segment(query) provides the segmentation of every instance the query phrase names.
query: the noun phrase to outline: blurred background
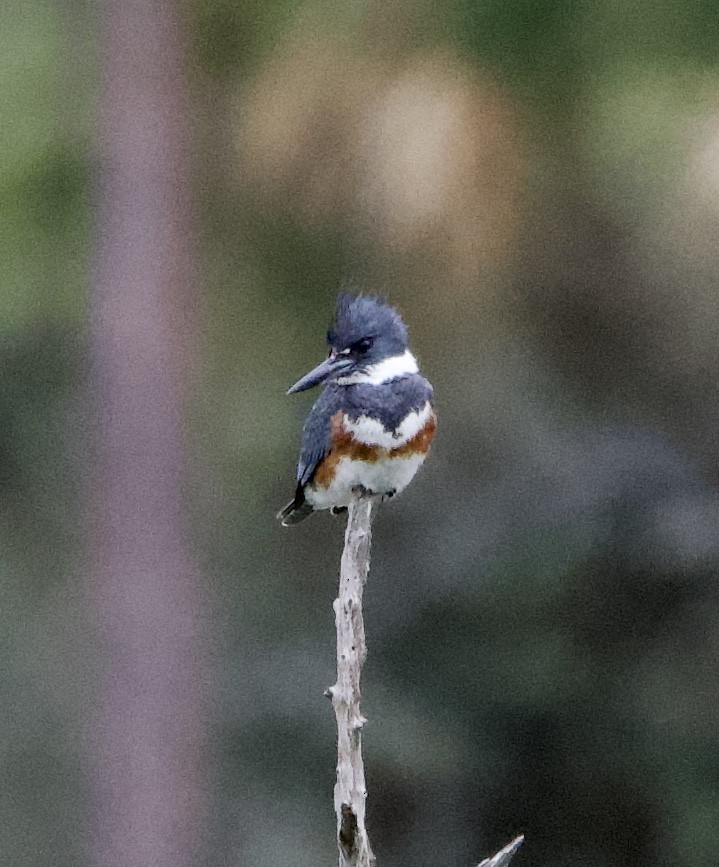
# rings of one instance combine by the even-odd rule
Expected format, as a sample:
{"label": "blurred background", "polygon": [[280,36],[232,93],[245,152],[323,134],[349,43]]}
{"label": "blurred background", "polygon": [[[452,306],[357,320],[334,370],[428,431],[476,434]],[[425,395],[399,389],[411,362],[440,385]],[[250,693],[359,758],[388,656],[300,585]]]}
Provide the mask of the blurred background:
{"label": "blurred background", "polygon": [[[189,657],[203,659],[186,691],[201,688],[193,776],[201,792],[183,814],[195,864],[316,867],[336,859],[332,797],[335,762],[333,714],[322,693],[334,678],[334,598],[343,522],[321,514],[294,530],[281,529],[273,516],[290,496],[301,425],[312,396],[284,397],[285,389],[325,355],[324,333],[342,282],[385,295],[403,311],[424,371],[434,384],[440,425],[431,458],[403,498],[383,509],[376,523],[366,609],[369,655],[363,678],[370,835],[379,865],[471,865],[523,832],[528,840],[515,863],[538,867],[714,867],[719,849],[719,354],[717,350],[719,253],[719,8],[713,0],[572,3],[565,0],[396,0],[347,4],[282,0],[187,0],[172,66],[181,71],[187,135],[178,170],[187,172],[189,292],[177,303],[191,310],[191,334],[181,343],[183,552],[193,567]],[[2,145],[0,149],[0,582],[0,862],[16,867],[138,863],[103,855],[103,820],[97,805],[111,725],[96,709],[114,691],[112,614],[92,552],[104,544],[103,525],[88,519],[107,476],[96,456],[107,430],[92,361],[107,349],[90,312],[102,296],[108,131],[100,124],[112,86],[110,5],[40,0],[30,6],[5,4],[0,14]],[[151,744],[167,735],[151,715],[134,720],[133,743]],[[145,624],[148,637],[174,617],[172,590]]]}

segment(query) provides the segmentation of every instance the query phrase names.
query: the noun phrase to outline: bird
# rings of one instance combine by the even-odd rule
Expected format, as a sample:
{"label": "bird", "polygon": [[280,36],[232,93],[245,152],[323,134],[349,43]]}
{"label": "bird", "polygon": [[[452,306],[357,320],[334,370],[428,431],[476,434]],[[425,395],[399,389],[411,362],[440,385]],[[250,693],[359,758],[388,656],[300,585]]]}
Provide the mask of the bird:
{"label": "bird", "polygon": [[324,385],[323,391],[313,405],[304,424],[296,476],[295,497],[276,515],[284,527],[298,524],[317,510],[330,510],[334,515],[344,512],[355,497],[369,496],[384,501],[397,495],[408,485],[425,459],[434,436],[437,422],[433,401],[433,388],[420,372],[417,360],[409,349],[407,328],[399,312],[382,298],[370,295],[343,293],[338,296],[333,322],[327,333],[328,357],[289,388],[287,394],[293,394]]}

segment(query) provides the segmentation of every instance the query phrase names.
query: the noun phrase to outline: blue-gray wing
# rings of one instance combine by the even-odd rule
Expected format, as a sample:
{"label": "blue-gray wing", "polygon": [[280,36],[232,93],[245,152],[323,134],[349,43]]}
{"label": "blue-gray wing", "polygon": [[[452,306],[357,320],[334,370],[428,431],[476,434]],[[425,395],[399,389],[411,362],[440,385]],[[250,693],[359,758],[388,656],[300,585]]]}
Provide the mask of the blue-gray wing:
{"label": "blue-gray wing", "polygon": [[301,446],[297,470],[297,480],[300,485],[305,485],[312,477],[318,465],[331,449],[331,432],[332,416],[342,408],[342,395],[339,388],[328,385],[312,407],[303,427]]}

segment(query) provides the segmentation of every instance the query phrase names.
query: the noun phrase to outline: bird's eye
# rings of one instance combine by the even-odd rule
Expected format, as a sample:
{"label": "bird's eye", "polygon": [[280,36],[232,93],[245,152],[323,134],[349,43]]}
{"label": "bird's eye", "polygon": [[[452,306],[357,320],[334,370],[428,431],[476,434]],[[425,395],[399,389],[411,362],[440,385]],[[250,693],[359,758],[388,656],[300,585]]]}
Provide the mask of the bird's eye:
{"label": "bird's eye", "polygon": [[365,337],[353,343],[350,347],[353,353],[360,354],[360,355],[366,353],[371,348],[373,344],[373,340],[369,337]]}

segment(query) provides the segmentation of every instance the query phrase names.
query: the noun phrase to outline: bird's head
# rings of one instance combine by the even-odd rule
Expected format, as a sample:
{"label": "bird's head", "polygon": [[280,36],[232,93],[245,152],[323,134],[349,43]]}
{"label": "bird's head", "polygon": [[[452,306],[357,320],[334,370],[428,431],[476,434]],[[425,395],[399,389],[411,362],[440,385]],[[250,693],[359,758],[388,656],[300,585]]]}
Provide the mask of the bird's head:
{"label": "bird's head", "polygon": [[342,294],[338,298],[334,321],[327,333],[329,348],[328,357],[289,389],[288,394],[304,391],[323,383],[338,380],[342,383],[372,381],[373,372],[379,372],[383,365],[400,372],[393,375],[404,375],[417,371],[416,362],[409,352],[407,329],[399,313],[383,300],[372,296]]}

